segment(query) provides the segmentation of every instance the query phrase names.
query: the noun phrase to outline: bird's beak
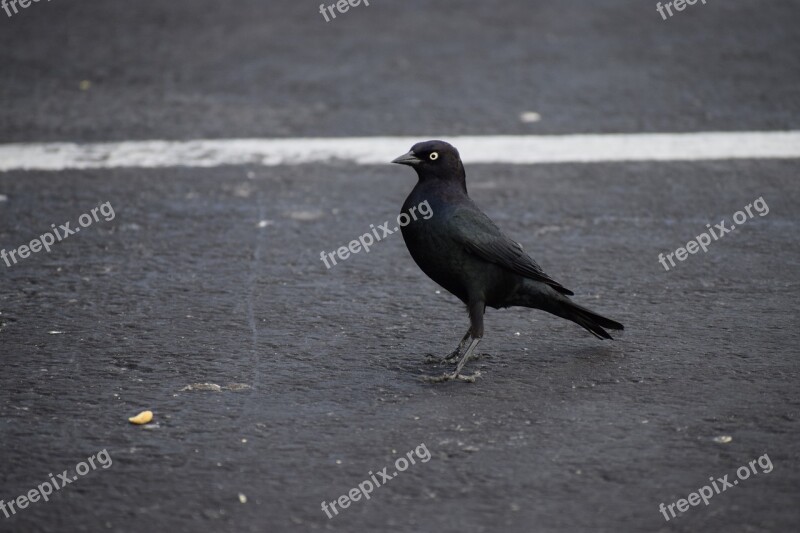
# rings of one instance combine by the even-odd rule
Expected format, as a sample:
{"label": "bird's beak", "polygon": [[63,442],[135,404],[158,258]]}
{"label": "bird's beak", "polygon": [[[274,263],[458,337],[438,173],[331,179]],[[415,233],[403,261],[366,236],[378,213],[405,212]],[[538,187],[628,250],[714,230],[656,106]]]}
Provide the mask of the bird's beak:
{"label": "bird's beak", "polygon": [[407,153],[402,155],[391,161],[391,163],[406,165],[412,166],[421,162],[421,161],[413,152],[412,150]]}

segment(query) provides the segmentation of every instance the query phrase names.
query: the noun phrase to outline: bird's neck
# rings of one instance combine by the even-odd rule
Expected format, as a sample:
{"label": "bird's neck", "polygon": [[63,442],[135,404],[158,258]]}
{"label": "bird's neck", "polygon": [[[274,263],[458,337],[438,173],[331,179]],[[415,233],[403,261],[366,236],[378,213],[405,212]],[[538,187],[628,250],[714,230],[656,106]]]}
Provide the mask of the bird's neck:
{"label": "bird's neck", "polygon": [[457,190],[467,195],[466,179],[465,172],[463,165],[459,162],[458,168],[446,168],[440,173],[435,173],[427,172],[425,175],[418,173],[419,182],[417,186],[436,188],[445,191]]}
{"label": "bird's neck", "polygon": [[429,179],[420,179],[406,200],[406,204],[404,208],[418,204],[424,201],[428,201],[435,213],[451,206],[460,204],[464,201],[469,200],[464,179],[457,181],[452,179],[446,180],[427,178]]}

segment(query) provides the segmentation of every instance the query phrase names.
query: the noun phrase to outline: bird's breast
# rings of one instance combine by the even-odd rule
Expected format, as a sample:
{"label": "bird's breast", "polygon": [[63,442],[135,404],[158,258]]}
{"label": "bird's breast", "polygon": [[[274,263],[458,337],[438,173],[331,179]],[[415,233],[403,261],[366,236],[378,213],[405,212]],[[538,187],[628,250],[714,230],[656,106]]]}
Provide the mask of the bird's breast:
{"label": "bird's breast", "polygon": [[467,258],[465,253],[460,246],[439,229],[442,221],[433,222],[429,220],[415,221],[402,229],[402,234],[406,245],[412,258],[419,267],[428,277],[459,298],[466,302],[467,294],[467,287],[464,281],[465,277],[462,271]]}

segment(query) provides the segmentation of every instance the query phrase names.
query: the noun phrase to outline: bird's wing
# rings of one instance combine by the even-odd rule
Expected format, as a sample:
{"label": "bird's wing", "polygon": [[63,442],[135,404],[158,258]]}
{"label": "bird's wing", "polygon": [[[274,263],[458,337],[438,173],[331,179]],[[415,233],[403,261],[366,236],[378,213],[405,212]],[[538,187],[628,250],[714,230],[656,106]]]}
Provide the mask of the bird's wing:
{"label": "bird's wing", "polygon": [[545,283],[562,294],[573,295],[574,293],[549,277],[533,259],[525,253],[521,245],[504,235],[498,227],[482,212],[476,209],[460,209],[454,213],[450,220],[451,232],[457,242],[463,246],[470,253],[488,262],[498,265],[526,278]]}

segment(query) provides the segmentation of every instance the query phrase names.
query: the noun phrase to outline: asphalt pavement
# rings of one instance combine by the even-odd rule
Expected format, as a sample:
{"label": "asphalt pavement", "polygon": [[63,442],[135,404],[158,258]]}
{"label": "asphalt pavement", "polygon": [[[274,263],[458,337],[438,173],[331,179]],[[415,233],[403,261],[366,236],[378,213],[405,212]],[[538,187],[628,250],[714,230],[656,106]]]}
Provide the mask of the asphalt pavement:
{"label": "asphalt pavement", "polygon": [[[574,324],[531,309],[488,310],[485,337],[467,370],[482,372],[475,383],[430,384],[424,378],[446,370],[424,360],[453,348],[469,324],[463,305],[419,272],[397,233],[328,269],[319,258],[395,217],[416,179],[408,168],[335,162],[299,166],[25,171],[0,172],[0,249],[12,250],[67,222],[81,231],[0,271],[0,499],[7,504],[66,470],[72,483],[0,520],[0,532],[304,531],[437,532],[709,531],[790,532],[800,524],[799,340],[800,190],[797,159],[533,165],[470,165],[467,184],[475,201],[554,278],[577,293],[574,300],[625,324],[627,330],[613,342],[598,341]],[[650,2],[384,2],[373,0],[325,23],[316,2],[64,2],[37,2],[10,18],[0,11],[0,143],[210,138],[492,134],[800,130],[800,2],[698,2],[664,22]],[[658,260],[760,198],[769,207],[667,272]],[[660,510],[725,477],[736,484],[667,521]],[[378,487],[329,518],[323,508],[369,479]],[[114,213],[81,227],[78,217],[105,203]],[[126,419],[149,408],[153,423],[135,427]],[[542,120],[524,123],[523,112],[537,112]],[[75,472],[92,455],[96,468]],[[401,457],[417,460],[401,473]]]}

